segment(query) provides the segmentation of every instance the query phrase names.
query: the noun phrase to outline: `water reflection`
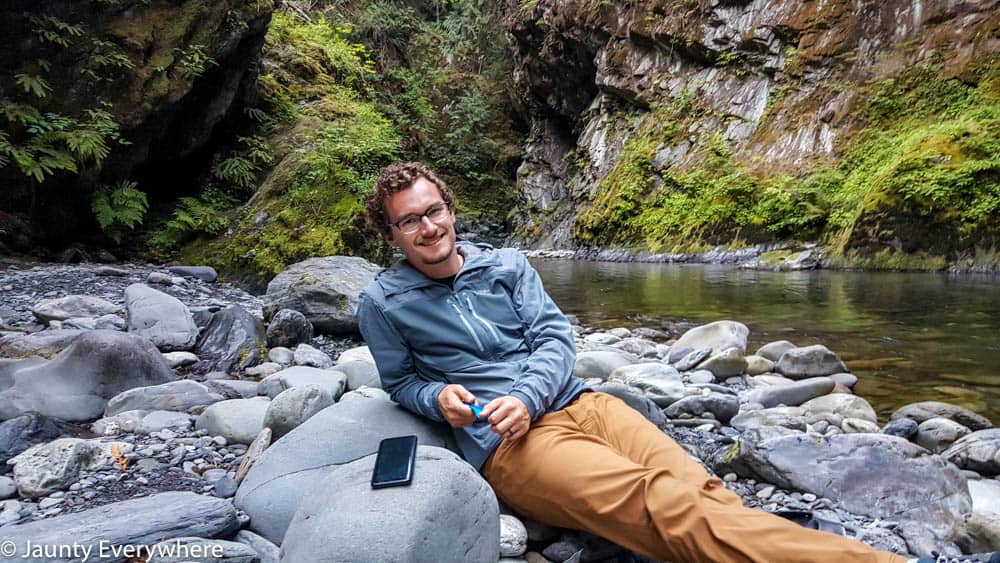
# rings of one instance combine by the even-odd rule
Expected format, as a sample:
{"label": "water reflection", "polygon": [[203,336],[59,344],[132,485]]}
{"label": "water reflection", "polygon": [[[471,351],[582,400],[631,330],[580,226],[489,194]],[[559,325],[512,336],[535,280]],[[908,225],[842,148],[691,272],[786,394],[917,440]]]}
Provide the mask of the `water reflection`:
{"label": "water reflection", "polygon": [[901,405],[918,400],[943,400],[961,404],[995,419],[1000,408],[1000,282],[997,278],[930,274],[834,272],[830,271],[784,273],[749,271],[720,266],[582,262],[578,261],[533,261],[547,288],[566,313],[576,314],[584,324],[608,328],[616,326],[689,326],[720,319],[736,319],[751,327],[750,349],[772,340],[787,339],[799,345],[823,343],[837,353],[860,379],[858,390],[884,415]]}

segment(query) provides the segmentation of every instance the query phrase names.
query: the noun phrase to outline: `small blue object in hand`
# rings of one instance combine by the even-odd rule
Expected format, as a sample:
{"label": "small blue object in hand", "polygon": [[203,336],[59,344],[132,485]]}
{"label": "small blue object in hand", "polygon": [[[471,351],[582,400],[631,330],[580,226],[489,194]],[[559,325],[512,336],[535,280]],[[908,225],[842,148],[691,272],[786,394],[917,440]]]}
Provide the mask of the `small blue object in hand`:
{"label": "small blue object in hand", "polygon": [[477,420],[479,420],[483,409],[483,407],[474,403],[470,402],[465,402],[471,409],[473,414]]}

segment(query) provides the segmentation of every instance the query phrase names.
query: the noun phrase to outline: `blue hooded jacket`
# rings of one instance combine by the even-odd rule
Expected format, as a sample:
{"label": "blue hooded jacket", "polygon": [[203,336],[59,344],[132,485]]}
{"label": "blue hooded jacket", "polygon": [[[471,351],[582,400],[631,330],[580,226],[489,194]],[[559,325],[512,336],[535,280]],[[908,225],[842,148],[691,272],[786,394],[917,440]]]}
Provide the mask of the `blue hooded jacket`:
{"label": "blue hooded jacket", "polygon": [[[435,421],[445,421],[437,406],[437,397],[446,384],[460,384],[476,396],[480,406],[507,394],[524,401],[532,420],[564,407],[586,388],[573,374],[575,351],[570,323],[544,290],[538,274],[519,251],[458,242],[458,250],[466,260],[450,286],[427,277],[403,260],[380,272],[361,295],[356,317],[377,365],[382,384],[392,399],[411,411]],[[479,469],[502,438],[493,432],[486,421],[453,430],[465,460]]]}

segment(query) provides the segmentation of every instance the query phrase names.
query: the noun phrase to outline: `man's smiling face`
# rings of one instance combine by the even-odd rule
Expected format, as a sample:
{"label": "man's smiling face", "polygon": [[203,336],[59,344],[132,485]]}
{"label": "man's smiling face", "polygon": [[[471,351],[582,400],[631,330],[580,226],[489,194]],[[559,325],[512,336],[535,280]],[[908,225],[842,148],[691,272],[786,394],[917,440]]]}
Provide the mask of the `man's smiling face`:
{"label": "man's smiling face", "polygon": [[454,228],[454,212],[449,209],[443,221],[436,223],[422,215],[436,205],[444,205],[444,201],[437,187],[425,178],[418,178],[411,187],[391,195],[385,199],[385,210],[389,223],[396,223],[408,216],[415,216],[419,218],[419,224],[415,233],[402,233],[397,226],[391,226],[387,242],[400,248],[412,266],[431,278],[443,278],[455,275],[463,262],[456,250],[456,234]]}

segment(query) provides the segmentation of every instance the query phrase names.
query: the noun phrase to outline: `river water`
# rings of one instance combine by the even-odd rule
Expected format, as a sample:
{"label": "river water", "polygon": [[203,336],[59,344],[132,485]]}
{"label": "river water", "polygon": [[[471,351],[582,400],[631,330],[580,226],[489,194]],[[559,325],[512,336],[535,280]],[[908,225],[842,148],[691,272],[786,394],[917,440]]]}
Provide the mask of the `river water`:
{"label": "river water", "polygon": [[801,346],[822,343],[836,353],[860,379],[855,392],[869,400],[883,418],[908,402],[937,400],[959,404],[1000,422],[1000,277],[966,275],[816,271],[784,273],[743,270],[728,266],[598,262],[532,259],[548,291],[565,313],[576,315],[583,324],[604,328],[645,326],[678,330],[721,319],[738,320],[750,328],[749,352],[769,341],[785,339]]}

